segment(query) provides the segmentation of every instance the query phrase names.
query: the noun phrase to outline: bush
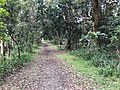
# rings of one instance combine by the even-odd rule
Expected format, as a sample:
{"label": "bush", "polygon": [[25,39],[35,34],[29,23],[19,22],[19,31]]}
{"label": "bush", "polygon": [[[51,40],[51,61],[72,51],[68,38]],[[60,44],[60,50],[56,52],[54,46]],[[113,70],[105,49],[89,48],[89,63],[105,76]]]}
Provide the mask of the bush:
{"label": "bush", "polygon": [[[111,63],[109,63],[110,64],[104,67],[102,67],[99,72],[100,74],[102,74],[103,76],[107,77],[107,76],[117,76],[117,77],[120,77],[120,63],[119,62],[112,61]],[[114,62],[112,63],[112,62]]]}
{"label": "bush", "polygon": [[2,58],[0,62],[0,80],[9,74],[14,72],[16,70],[22,67],[24,63],[28,62],[28,60],[29,62],[31,58],[31,54],[27,53],[23,53],[25,54],[22,54],[20,59],[18,59],[14,54],[12,59],[4,59]]}
{"label": "bush", "polygon": [[115,53],[111,53],[111,54],[106,52],[106,51],[100,49],[102,48],[85,48],[87,47],[83,48],[83,46],[81,49],[77,50],[71,52],[71,54],[76,56],[79,57],[83,57],[85,60],[89,60],[91,64],[95,66],[96,67],[97,67],[101,68],[99,72],[100,74],[107,77],[108,76],[115,76],[119,77],[120,75],[120,61],[116,59],[118,59],[118,58],[116,54]]}

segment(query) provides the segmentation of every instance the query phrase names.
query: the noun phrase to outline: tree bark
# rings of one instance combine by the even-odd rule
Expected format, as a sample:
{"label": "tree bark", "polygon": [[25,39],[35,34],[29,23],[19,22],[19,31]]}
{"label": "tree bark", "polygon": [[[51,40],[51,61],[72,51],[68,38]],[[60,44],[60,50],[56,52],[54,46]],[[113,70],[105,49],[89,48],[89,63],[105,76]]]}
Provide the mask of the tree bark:
{"label": "tree bark", "polygon": [[100,17],[99,4],[99,0],[93,0],[93,32],[97,32],[98,30],[99,23]]}
{"label": "tree bark", "polygon": [[4,43],[1,39],[1,46],[0,44],[1,50],[1,55],[3,55],[4,51],[4,45],[3,47]]}
{"label": "tree bark", "polygon": [[17,46],[18,53],[18,57],[20,60],[21,53],[20,52],[20,48],[18,43],[14,38],[12,35],[11,38],[13,41]]}

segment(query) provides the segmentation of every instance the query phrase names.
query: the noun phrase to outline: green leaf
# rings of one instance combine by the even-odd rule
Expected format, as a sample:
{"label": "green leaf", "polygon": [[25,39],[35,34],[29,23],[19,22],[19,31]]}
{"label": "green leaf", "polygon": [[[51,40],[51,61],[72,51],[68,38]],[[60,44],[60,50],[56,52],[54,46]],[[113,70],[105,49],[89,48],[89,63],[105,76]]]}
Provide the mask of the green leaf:
{"label": "green leaf", "polygon": [[0,6],[3,6],[5,4],[6,0],[0,0]]}
{"label": "green leaf", "polygon": [[3,8],[0,8],[0,16],[8,16],[9,14],[10,13]]}

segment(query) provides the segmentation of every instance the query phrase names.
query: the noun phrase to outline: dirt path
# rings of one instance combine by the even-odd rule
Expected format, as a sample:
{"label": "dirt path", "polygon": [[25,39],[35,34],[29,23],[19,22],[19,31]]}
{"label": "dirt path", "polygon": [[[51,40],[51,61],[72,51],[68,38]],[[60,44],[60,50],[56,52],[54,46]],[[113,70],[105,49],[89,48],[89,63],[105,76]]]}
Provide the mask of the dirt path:
{"label": "dirt path", "polygon": [[63,64],[61,60],[57,59],[55,56],[56,52],[57,54],[58,52],[49,48],[49,46],[44,45],[35,56],[33,59],[33,61],[28,64],[22,69],[14,75],[12,75],[7,78],[6,77],[6,81],[1,87],[0,85],[0,90],[97,90],[93,87],[90,86],[88,81],[87,84],[88,82],[87,86],[81,85],[84,84],[84,79],[81,79],[84,77],[78,78],[81,80],[82,84],[79,86],[76,84],[75,84],[78,79],[77,77],[76,79],[76,75],[72,74],[74,73],[70,71],[67,66]]}

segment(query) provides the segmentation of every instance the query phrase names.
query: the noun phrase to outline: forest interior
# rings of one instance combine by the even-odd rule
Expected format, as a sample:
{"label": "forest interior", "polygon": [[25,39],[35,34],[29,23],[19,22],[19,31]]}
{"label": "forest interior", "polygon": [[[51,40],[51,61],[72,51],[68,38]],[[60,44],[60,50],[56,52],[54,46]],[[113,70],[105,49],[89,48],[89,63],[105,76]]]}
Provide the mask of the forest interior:
{"label": "forest interior", "polygon": [[120,90],[120,0],[0,0],[0,90]]}

